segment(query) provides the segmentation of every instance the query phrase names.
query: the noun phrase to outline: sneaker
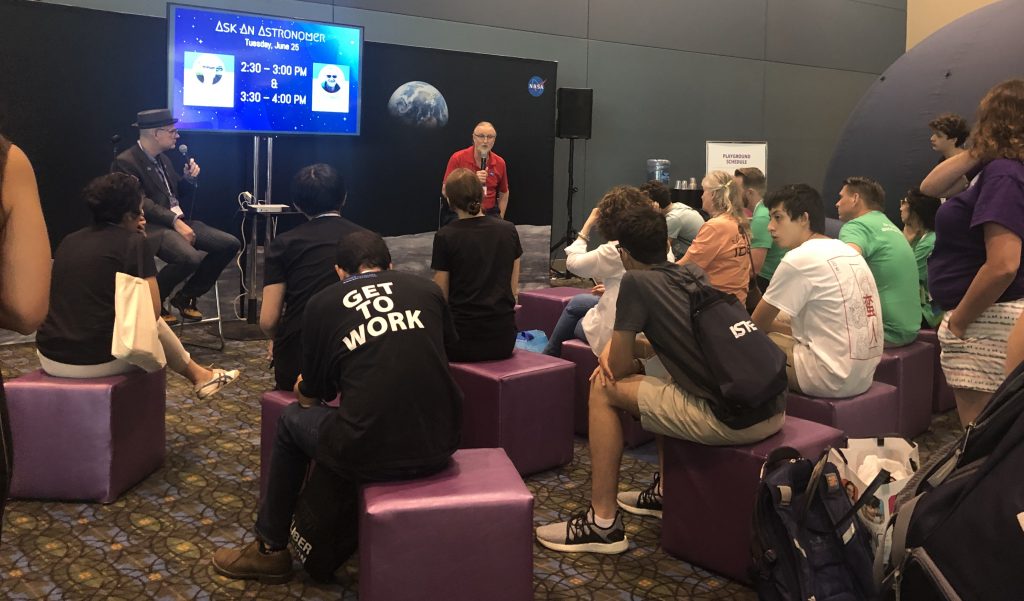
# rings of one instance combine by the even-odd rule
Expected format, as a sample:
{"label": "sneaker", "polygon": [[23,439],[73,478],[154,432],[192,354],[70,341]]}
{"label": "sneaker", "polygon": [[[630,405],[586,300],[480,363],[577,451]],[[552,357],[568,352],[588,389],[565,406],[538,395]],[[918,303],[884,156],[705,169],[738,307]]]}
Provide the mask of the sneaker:
{"label": "sneaker", "polygon": [[213,377],[205,383],[195,384],[194,391],[198,399],[203,400],[211,397],[222,389],[236,380],[240,374],[239,370],[224,370],[216,367],[213,371]]}
{"label": "sneaker", "polygon": [[212,562],[215,571],[219,574],[228,578],[237,579],[257,580],[264,584],[281,584],[290,580],[292,573],[292,559],[288,548],[275,551],[261,552],[259,541],[254,541],[243,548],[223,548],[216,551],[213,557]]}
{"label": "sneaker", "polygon": [[160,318],[169,326],[174,326],[179,322],[178,318],[162,305],[161,304]]}
{"label": "sneaker", "polygon": [[591,506],[587,511],[575,515],[568,521],[541,526],[536,529],[536,536],[541,545],[552,550],[566,552],[589,552],[607,554],[618,554],[628,550],[629,543],[624,530],[621,512],[617,511],[613,525],[607,529],[598,527],[594,521],[594,511]]}
{"label": "sneaker", "polygon": [[653,481],[644,491],[636,491],[622,492],[617,495],[617,505],[625,511],[634,515],[651,516],[662,518],[662,496],[658,491],[660,483],[660,474],[655,472]]}
{"label": "sneaker", "polygon": [[197,299],[194,297],[185,297],[179,294],[174,297],[170,300],[170,304],[174,307],[178,309],[184,319],[191,321],[199,321],[203,319],[203,314],[197,309]]}

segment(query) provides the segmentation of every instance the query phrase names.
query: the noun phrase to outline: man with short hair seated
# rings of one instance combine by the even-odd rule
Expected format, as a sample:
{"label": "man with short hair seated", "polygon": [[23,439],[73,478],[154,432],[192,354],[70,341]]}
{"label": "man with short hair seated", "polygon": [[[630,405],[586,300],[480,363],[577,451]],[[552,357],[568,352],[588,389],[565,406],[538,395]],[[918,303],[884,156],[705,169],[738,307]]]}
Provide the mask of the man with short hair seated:
{"label": "man with short hair seated", "polygon": [[658,206],[666,220],[667,231],[672,253],[675,259],[680,259],[684,255],[705,222],[704,217],[694,209],[681,202],[671,202],[671,193],[665,185],[657,180],[650,180],[640,187]]}
{"label": "man with short hair seated", "polygon": [[[600,364],[592,377],[589,406],[589,439],[592,463],[592,505],[567,521],[539,527],[535,533],[541,545],[557,551],[576,552],[621,553],[629,548],[619,507],[636,515],[661,516],[661,483],[658,475],[645,491],[618,493],[618,477],[623,447],[623,435],[618,409],[640,417],[644,429],[658,434],[710,445],[747,444],[759,441],[777,432],[783,424],[785,392],[753,409],[733,410],[717,400],[718,394],[707,387],[711,375],[694,379],[694,370],[708,371],[691,319],[691,295],[695,289],[694,278],[708,286],[704,271],[692,264],[679,265],[665,261],[667,232],[664,217],[653,207],[644,206],[627,209],[618,224],[620,258],[626,271],[621,283],[612,338],[599,359]],[[651,357],[656,352],[672,380],[664,380],[644,375],[642,359]],[[649,343],[637,337],[642,332]]]}
{"label": "man with short hair seated", "polygon": [[292,183],[292,204],[307,217],[308,221],[275,238],[266,253],[263,295],[260,313],[260,327],[272,340],[272,352],[276,389],[291,391],[301,370],[302,356],[302,315],[307,302],[317,292],[337,281],[334,265],[337,245],[344,242],[348,234],[364,229],[342,217],[341,212],[347,196],[345,181],[331,166],[321,163],[304,167],[297,172]]}
{"label": "man with short hair seated", "polygon": [[[285,409],[279,421],[270,466],[266,496],[262,499],[255,528],[256,540],[242,548],[220,548],[213,556],[213,568],[225,577],[279,583],[289,580],[293,564],[288,548],[290,525],[311,458],[316,457],[316,470],[327,469],[343,482],[346,493],[335,500],[343,531],[338,533],[338,556],[352,553],[356,548],[358,524],[358,483],[419,478],[446,468],[460,440],[462,394],[449,373],[444,341],[455,333],[446,301],[437,285],[421,276],[391,270],[391,256],[381,236],[364,230],[352,233],[337,248],[336,274],[340,278],[308,301],[303,318],[303,367],[294,391],[298,401]],[[337,409],[322,404],[340,394],[344,398]]]}
{"label": "man with short hair seated", "polygon": [[[853,396],[865,392],[870,386],[882,352],[884,341],[879,297],[872,274],[863,257],[848,245],[824,235],[824,217],[822,201],[817,191],[805,184],[788,185],[770,194],[763,202],[771,215],[767,228],[776,244],[788,251],[782,259],[752,317],[757,328],[765,332],[786,354],[789,389],[817,397],[838,398]],[[781,311],[791,317],[791,321],[776,319]]]}
{"label": "man with short hair seated", "polygon": [[883,321],[886,346],[904,346],[915,341],[919,333],[921,319],[917,264],[913,250],[901,231],[884,213],[884,191],[879,183],[866,177],[849,177],[844,180],[837,206],[839,218],[844,222],[838,237],[863,256],[873,275],[881,302],[880,310]]}

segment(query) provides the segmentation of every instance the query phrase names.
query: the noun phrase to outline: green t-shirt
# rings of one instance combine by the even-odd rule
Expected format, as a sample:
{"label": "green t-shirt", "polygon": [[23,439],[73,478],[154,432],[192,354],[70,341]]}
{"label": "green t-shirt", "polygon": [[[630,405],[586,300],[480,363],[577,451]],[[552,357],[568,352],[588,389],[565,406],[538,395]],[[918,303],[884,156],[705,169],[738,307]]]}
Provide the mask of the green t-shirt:
{"label": "green t-shirt", "polygon": [[768,226],[770,219],[770,215],[762,200],[755,207],[750,225],[751,229],[751,248],[764,248],[768,249],[763,265],[758,276],[770,281],[787,250],[780,247],[775,243],[768,231]]}
{"label": "green t-shirt", "polygon": [[932,230],[917,238],[911,245],[913,249],[917,265],[919,278],[919,293],[921,308],[921,315],[924,321],[934,329],[941,321],[945,312],[933,306],[931,296],[928,289],[928,279],[927,262],[934,248],[935,240],[935,234]]}
{"label": "green t-shirt", "polygon": [[857,244],[875,279],[881,303],[885,342],[894,345],[904,345],[914,341],[918,335],[921,323],[921,309],[918,283],[916,278],[917,266],[914,253],[901,230],[879,211],[873,211],[844,223],[838,236],[842,242]]}

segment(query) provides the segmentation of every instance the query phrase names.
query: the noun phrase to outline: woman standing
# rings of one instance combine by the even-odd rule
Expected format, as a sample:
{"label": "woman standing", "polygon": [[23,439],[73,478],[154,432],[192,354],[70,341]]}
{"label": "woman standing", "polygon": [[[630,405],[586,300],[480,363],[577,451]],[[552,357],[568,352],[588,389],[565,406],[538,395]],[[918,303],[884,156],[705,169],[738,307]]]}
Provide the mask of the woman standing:
{"label": "woman standing", "polygon": [[933,251],[935,243],[935,215],[941,204],[940,199],[925,195],[918,188],[912,188],[900,202],[900,216],[903,223],[903,233],[914,252],[919,274],[919,289],[921,309],[922,328],[935,328],[941,321],[943,312],[933,306],[932,299],[928,286],[927,262]]}
{"label": "woman standing", "polygon": [[504,359],[512,355],[516,338],[515,309],[522,249],[515,225],[502,219],[483,215],[481,211],[483,187],[474,172],[461,168],[453,171],[445,180],[445,195],[450,206],[459,219],[441,228],[434,237],[431,267],[435,271],[434,280],[448,299],[459,341],[445,341],[449,361],[468,362]]}
{"label": "woman standing", "polygon": [[942,162],[922,181],[921,188],[925,194],[938,194],[960,181],[976,179],[966,190],[946,201],[937,212],[935,226],[936,238],[934,251],[928,263],[928,279],[932,296],[946,314],[937,333],[942,348],[941,363],[947,380],[953,389],[961,422],[966,426],[972,423],[1002,381],[1009,333],[1024,308],[1024,274],[1020,268],[1024,217],[1024,79],[1012,79],[991,88],[979,104],[976,124],[971,136],[973,147]]}
{"label": "woman standing", "polygon": [[749,285],[752,266],[750,255],[749,221],[745,214],[741,195],[733,176],[723,171],[712,171],[705,176],[702,182],[702,208],[711,217],[701,228],[684,256],[676,262],[681,265],[688,262],[696,264],[705,271],[712,286],[721,291],[735,295],[741,304],[745,302]]}
{"label": "woman standing", "polygon": [[[46,316],[50,276],[50,249],[45,223],[43,219],[35,176],[31,164],[23,152],[0,135],[0,327],[27,334],[35,330]],[[13,469],[12,441],[2,381],[0,377],[0,530],[2,530],[4,506]]]}

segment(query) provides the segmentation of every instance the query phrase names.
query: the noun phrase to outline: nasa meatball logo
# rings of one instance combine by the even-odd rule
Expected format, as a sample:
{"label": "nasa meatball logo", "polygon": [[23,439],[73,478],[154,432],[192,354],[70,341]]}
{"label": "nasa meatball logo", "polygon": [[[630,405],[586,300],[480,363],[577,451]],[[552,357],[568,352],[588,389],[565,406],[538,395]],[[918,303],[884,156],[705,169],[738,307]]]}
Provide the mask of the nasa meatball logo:
{"label": "nasa meatball logo", "polygon": [[541,96],[544,93],[546,81],[537,76],[530,77],[528,84],[528,91],[532,96],[537,97]]}

